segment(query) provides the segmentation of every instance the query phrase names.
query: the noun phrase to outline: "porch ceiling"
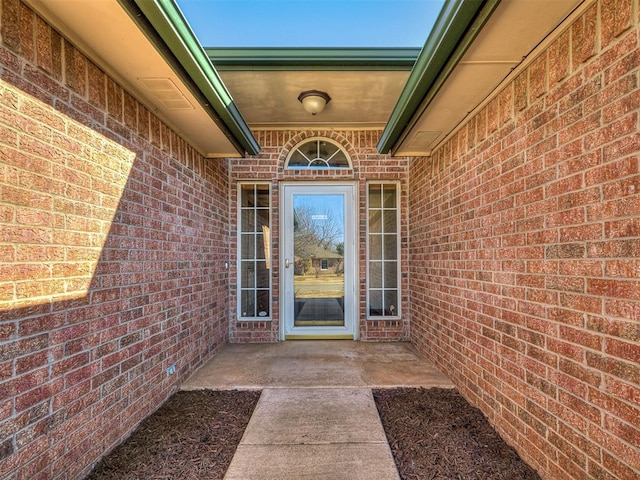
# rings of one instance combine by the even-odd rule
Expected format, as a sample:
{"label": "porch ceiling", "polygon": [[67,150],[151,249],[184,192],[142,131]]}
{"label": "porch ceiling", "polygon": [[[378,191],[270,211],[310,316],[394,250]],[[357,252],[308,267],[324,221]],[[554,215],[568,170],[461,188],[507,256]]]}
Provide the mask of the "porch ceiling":
{"label": "porch ceiling", "polygon": [[[278,72],[221,72],[221,77],[235,98],[249,125],[253,129],[294,128],[368,128],[383,129],[408,76],[409,72],[363,72],[325,71],[321,72],[303,71]],[[301,92],[314,89],[327,92],[331,99],[324,111],[313,117],[304,110],[297,98]]]}
{"label": "porch ceiling", "polygon": [[[210,58],[252,129],[297,128],[371,128],[380,129],[384,128],[418,54],[420,49],[301,49],[207,49]],[[320,90],[328,93],[331,98],[324,111],[314,117],[305,111],[298,100],[299,93],[308,90]]]}
{"label": "porch ceiling", "polygon": [[[490,11],[482,24],[477,26],[477,15],[464,30],[461,43],[454,39],[447,47],[455,49],[436,67],[423,59],[431,49],[441,54],[436,25],[422,52],[379,49],[375,51],[341,49],[294,52],[275,51],[271,49],[237,49],[232,53],[210,49],[205,52],[216,67],[197,65],[198,54],[205,54],[200,46],[190,47],[190,27],[159,30],[153,15],[162,22],[171,16],[183,21],[175,4],[168,0],[93,0],[78,7],[78,0],[26,0],[29,4],[93,59],[206,156],[235,156],[256,152],[258,147],[248,129],[323,128],[384,129],[383,139],[378,146],[380,152],[411,156],[428,155],[550,32],[578,6],[591,0],[488,0],[484,2],[447,1],[444,9],[464,9],[477,4]],[[325,111],[315,116],[308,115],[297,100],[299,93],[310,89],[326,91],[332,98]],[[176,63],[176,45],[187,52],[187,61],[194,60],[195,70]],[[433,83],[421,84],[424,76],[436,78]],[[461,29],[453,20],[444,29]],[[206,76],[203,88],[202,78],[194,78],[194,74]],[[131,11],[139,8],[140,14],[131,16]],[[450,61],[457,54],[460,61]]]}

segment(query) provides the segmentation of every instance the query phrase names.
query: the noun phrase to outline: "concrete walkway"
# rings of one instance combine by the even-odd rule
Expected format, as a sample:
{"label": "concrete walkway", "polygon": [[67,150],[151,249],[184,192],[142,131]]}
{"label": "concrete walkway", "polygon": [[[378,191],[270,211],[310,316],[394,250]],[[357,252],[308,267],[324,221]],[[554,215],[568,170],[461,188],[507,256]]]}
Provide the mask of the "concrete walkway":
{"label": "concrete walkway", "polygon": [[261,389],[262,394],[224,480],[318,479],[329,480],[390,480],[399,478],[372,396],[371,388],[454,386],[430,363],[425,360],[407,343],[368,343],[345,341],[299,341],[260,345],[229,345],[194,374],[183,386],[184,390],[207,389]]}

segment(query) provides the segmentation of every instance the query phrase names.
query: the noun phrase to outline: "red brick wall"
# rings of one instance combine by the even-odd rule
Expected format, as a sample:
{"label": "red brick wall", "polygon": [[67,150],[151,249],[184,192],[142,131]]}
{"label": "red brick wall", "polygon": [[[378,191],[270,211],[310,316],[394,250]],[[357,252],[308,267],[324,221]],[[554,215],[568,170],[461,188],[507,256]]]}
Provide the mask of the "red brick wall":
{"label": "red brick wall", "polygon": [[[228,279],[223,263],[228,260],[228,162],[206,160],[29,9],[16,0],[1,1],[0,90],[0,479],[82,478],[99,457],[125,437],[144,417],[157,408],[196,367],[227,341]],[[175,361],[178,373],[168,377],[165,369]]]}
{"label": "red brick wall", "polygon": [[[272,321],[237,321],[236,268],[234,261],[230,272],[231,292],[230,307],[231,329],[230,342],[278,342],[280,329],[279,264],[278,236],[279,228],[279,191],[278,186],[280,181],[328,181],[345,180],[358,182],[359,212],[358,244],[359,250],[359,334],[361,340],[409,340],[408,287],[406,274],[407,262],[407,176],[409,160],[403,157],[395,158],[377,153],[376,147],[381,131],[331,131],[259,131],[254,133],[263,150],[258,156],[231,160],[230,171],[231,185],[230,196],[232,224],[232,231],[236,231],[237,193],[237,182],[242,181],[270,182],[272,193],[272,243],[273,265],[272,288],[273,304]],[[401,182],[401,257],[403,270],[402,283],[402,307],[403,315],[400,320],[366,320],[366,186],[367,180],[396,180]],[[325,137],[333,140],[345,148],[352,160],[353,170],[320,171],[285,170],[284,166],[289,151],[303,140],[312,137]],[[235,239],[231,246],[231,257],[235,259],[236,245]]]}
{"label": "red brick wall", "polygon": [[445,372],[472,403],[480,407],[495,427],[545,479],[640,479],[640,177],[639,89],[640,57],[637,0],[596,1],[574,23],[559,30],[549,45],[431,157],[410,162],[409,269],[411,294],[412,341]]}

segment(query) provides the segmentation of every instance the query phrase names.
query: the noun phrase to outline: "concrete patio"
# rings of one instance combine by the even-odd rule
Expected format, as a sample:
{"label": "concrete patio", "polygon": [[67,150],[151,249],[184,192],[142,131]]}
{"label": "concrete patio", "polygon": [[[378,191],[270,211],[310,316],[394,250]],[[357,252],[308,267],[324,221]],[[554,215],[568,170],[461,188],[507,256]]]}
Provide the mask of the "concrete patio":
{"label": "concrete patio", "polygon": [[182,390],[213,389],[315,388],[382,388],[405,387],[453,387],[451,381],[439,372],[432,363],[426,360],[408,343],[401,342],[389,343],[374,343],[337,340],[333,341],[292,341],[269,344],[229,344],[217,355],[192,375],[182,386]]}
{"label": "concrete patio", "polygon": [[275,344],[253,344],[229,345],[194,374],[183,386],[183,390],[212,389],[261,389],[262,394],[224,480],[283,480],[304,478],[382,480],[399,479],[398,473],[371,393],[371,388],[454,386],[431,363],[425,360],[407,343],[369,343],[349,341],[294,341]]}

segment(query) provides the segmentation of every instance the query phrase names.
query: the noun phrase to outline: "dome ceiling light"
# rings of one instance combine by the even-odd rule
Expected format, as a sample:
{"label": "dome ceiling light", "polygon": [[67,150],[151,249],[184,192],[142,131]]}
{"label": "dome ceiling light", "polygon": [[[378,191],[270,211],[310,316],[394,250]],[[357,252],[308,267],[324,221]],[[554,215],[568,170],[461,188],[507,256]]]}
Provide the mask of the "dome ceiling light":
{"label": "dome ceiling light", "polygon": [[310,90],[299,93],[298,99],[302,104],[304,109],[309,113],[315,116],[317,114],[323,111],[326,105],[331,99],[329,95],[325,92],[320,91],[316,90]]}

